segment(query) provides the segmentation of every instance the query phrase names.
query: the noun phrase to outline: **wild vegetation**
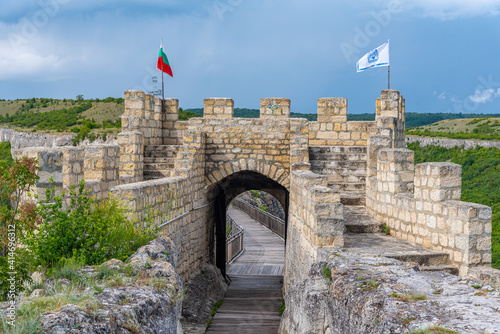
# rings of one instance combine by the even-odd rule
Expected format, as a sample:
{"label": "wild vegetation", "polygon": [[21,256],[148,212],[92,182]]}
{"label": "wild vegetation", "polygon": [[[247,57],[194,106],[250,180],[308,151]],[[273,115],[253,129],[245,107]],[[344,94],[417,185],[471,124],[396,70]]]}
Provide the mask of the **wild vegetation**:
{"label": "wild vegetation", "polygon": [[448,149],[437,146],[426,146],[422,148],[418,142],[407,145],[407,147],[415,152],[415,163],[430,162],[444,162],[448,161],[462,165],[462,200],[468,202],[483,204],[491,207],[493,211],[492,222],[492,266],[496,268],[500,269],[500,176],[500,149],[476,147],[475,149],[465,150],[459,147]]}
{"label": "wild vegetation", "polygon": [[[35,185],[37,180],[37,163],[35,159],[25,157],[12,162],[0,161],[0,281],[4,283],[11,279],[9,272],[18,272],[14,277],[15,284],[0,284],[0,300],[10,300],[27,288],[25,283],[32,283],[30,275],[34,271],[45,272],[50,276],[61,262],[71,259],[83,265],[98,265],[112,258],[124,260],[138,248],[156,237],[158,231],[153,219],[158,213],[147,209],[141,218],[132,216],[118,200],[112,197],[98,201],[87,192],[83,180],[77,189],[73,188],[68,195],[53,196],[53,190],[47,190],[46,199],[39,205],[35,205],[36,195],[33,200],[19,201],[29,194],[29,188]],[[70,203],[63,208],[63,202]]]}

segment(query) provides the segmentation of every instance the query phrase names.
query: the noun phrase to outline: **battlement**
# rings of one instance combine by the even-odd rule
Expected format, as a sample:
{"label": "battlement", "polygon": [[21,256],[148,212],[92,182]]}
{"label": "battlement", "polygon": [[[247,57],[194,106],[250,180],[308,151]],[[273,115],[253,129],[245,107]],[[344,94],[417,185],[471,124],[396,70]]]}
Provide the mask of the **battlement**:
{"label": "battlement", "polygon": [[38,158],[40,169],[36,193],[43,194],[46,188],[55,186],[58,194],[85,179],[91,194],[101,199],[111,193],[127,203],[132,212],[139,213],[150,207],[157,213],[156,221],[176,244],[179,250],[180,271],[185,279],[200,265],[214,260],[214,248],[219,259],[227,260],[220,247],[225,247],[225,227],[217,224],[225,221],[223,211],[232,199],[243,191],[254,189],[263,190],[276,195],[287,212],[286,287],[304,278],[312,263],[318,260],[323,250],[344,246],[344,205],[365,205],[369,215],[388,226],[392,235],[447,254],[462,275],[467,275],[472,267],[487,266],[491,263],[491,208],[477,204],[461,202],[461,167],[450,163],[431,163],[415,165],[413,152],[405,149],[405,100],[397,90],[383,90],[376,104],[375,121],[347,122],[348,100],[341,97],[320,98],[317,102],[318,120],[313,122],[300,118],[291,118],[291,100],[286,98],[261,98],[260,103],[260,118],[234,118],[234,101],[229,98],[208,98],[204,100],[204,116],[179,122],[179,100],[171,98],[162,100],[141,91],[125,91],[125,111],[122,117],[122,131],[117,137],[117,145],[93,145],[78,147],[28,149],[20,153]]}
{"label": "battlement", "polygon": [[467,276],[471,267],[486,266],[491,265],[491,208],[483,205],[461,201],[461,179],[462,169],[460,165],[444,162],[436,162],[414,165],[414,151],[397,149],[380,149],[377,153],[377,174],[368,180],[366,208],[376,220],[387,224],[392,235],[426,247],[449,254],[451,263],[458,267],[461,275]]}

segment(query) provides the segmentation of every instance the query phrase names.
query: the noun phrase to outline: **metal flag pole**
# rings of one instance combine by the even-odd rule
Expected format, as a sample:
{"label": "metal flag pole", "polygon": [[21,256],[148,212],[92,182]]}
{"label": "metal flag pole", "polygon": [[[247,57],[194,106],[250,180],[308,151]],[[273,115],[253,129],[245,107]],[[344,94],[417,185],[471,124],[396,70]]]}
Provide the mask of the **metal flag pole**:
{"label": "metal flag pole", "polygon": [[[162,60],[162,70],[161,68],[162,76],[162,112],[164,112],[164,67],[163,69],[164,65]],[[161,39],[162,51],[163,53],[163,39]]]}
{"label": "metal flag pole", "polygon": [[388,89],[390,89],[390,65],[388,65]]}

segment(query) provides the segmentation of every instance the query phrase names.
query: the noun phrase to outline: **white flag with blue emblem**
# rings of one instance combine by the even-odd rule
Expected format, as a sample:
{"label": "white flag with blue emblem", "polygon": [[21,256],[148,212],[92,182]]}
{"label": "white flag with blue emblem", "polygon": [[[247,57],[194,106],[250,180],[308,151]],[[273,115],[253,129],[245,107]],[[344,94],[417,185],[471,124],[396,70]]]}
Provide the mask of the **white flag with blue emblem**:
{"label": "white flag with blue emblem", "polygon": [[369,68],[387,66],[389,66],[389,41],[375,49],[369,52],[360,59],[356,64],[357,68],[357,72],[363,71]]}

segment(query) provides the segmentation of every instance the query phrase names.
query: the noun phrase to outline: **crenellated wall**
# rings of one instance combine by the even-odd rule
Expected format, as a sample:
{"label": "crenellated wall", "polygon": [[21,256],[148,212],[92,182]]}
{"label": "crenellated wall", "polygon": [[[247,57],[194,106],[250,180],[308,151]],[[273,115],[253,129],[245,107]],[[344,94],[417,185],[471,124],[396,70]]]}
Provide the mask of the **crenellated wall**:
{"label": "crenellated wall", "polygon": [[[37,157],[41,166],[36,193],[43,194],[46,188],[55,185],[58,194],[85,179],[91,194],[104,199],[110,193],[124,201],[133,213],[143,215],[152,212],[163,233],[171,237],[179,251],[179,271],[185,280],[201,265],[226,260],[220,245],[225,241],[225,205],[242,192],[253,189],[263,190],[273,194],[288,211],[284,290],[306,277],[307,273],[324,249],[344,247],[344,192],[360,193],[370,215],[389,226],[392,235],[449,254],[451,263],[459,267],[461,275],[467,275],[471,267],[491,264],[491,208],[476,204],[461,202],[460,166],[448,163],[414,164],[413,152],[405,150],[405,100],[397,90],[383,90],[376,104],[376,118],[374,122],[347,122],[347,100],[343,98],[322,98],[318,100],[318,122],[290,118],[291,104],[287,98],[261,98],[260,119],[234,118],[234,100],[227,98],[204,99],[204,117],[178,121],[179,100],[175,99],[160,100],[141,91],[125,91],[125,112],[122,118],[122,131],[117,137],[118,145],[95,144],[83,147],[43,148],[25,149],[14,154]],[[147,167],[151,177],[160,170],[159,179],[144,178]]]}
{"label": "crenellated wall", "polygon": [[367,193],[367,208],[376,220],[385,223],[389,226],[391,234],[405,240],[449,254],[450,263],[458,267],[461,275],[468,275],[469,269],[476,266],[487,266],[491,264],[491,208],[480,204],[461,202],[461,166],[453,163],[425,163],[414,166],[413,151],[402,149],[382,149],[378,153],[377,176],[371,178]]}
{"label": "crenellated wall", "polygon": [[318,98],[317,121],[309,123],[309,138],[311,146],[366,146],[366,141],[371,133],[371,129],[375,126],[375,122],[371,121],[347,121],[347,99],[343,98]]}
{"label": "crenellated wall", "polygon": [[[286,114],[269,114],[264,118],[255,119],[233,118],[234,103],[231,99],[223,98],[205,99],[205,118],[191,118],[188,123],[188,131],[202,131],[206,134],[205,171],[204,181],[207,186],[213,185],[230,175],[242,171],[254,171],[266,176],[287,188],[289,187],[290,151],[290,138],[297,135],[303,134],[307,135],[307,121],[303,119],[289,119]],[[276,103],[279,109],[284,104],[289,104],[289,99],[261,99],[262,106],[260,110],[268,110],[270,103]],[[190,145],[184,137],[184,145]]]}
{"label": "crenellated wall", "polygon": [[404,120],[404,101],[398,91],[387,90],[382,92],[382,98],[377,100],[377,126],[373,135],[369,136],[367,149],[368,155],[366,197],[366,207],[371,216],[389,226],[391,235],[436,250],[449,254],[449,262],[459,268],[460,275],[468,275],[470,268],[480,266],[489,266],[491,262],[491,207],[461,201],[461,166],[453,163],[427,163],[414,165],[414,152],[405,149]]}

